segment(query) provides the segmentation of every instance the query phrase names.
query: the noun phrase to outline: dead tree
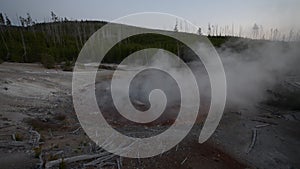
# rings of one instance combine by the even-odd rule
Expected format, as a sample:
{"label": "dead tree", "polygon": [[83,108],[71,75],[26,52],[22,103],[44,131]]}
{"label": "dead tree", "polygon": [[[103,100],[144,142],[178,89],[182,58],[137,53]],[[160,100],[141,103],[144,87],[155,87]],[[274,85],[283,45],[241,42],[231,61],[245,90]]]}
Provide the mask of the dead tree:
{"label": "dead tree", "polygon": [[23,62],[26,62],[27,60],[27,54],[26,45],[23,33],[23,28],[24,28],[26,23],[24,18],[22,17],[16,17],[19,18],[19,24],[21,24],[22,28],[21,26],[19,33],[20,31],[21,38],[23,49],[24,52],[22,56],[23,60]]}
{"label": "dead tree", "polygon": [[3,35],[3,33],[2,26],[0,30],[1,40],[2,40],[5,47],[7,51],[6,58],[7,61],[9,58],[10,53],[9,50],[8,46],[5,39]]}

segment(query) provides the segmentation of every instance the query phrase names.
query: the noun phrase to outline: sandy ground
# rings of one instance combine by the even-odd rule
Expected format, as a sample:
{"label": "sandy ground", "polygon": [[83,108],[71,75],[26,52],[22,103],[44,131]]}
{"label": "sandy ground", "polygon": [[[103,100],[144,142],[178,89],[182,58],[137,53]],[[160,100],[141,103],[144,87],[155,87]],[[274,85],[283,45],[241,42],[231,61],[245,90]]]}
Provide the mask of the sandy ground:
{"label": "sandy ground", "polygon": [[[39,64],[2,63],[0,67],[0,158],[1,168],[38,168],[41,159],[45,162],[79,155],[95,153],[95,145],[85,134],[81,128],[72,106],[71,89],[72,73],[58,70],[50,70],[42,68]],[[135,159],[123,158],[122,163],[122,168],[186,168],[190,169],[207,168],[241,168],[256,168],[293,169],[300,168],[300,163],[298,159],[300,152],[300,135],[299,126],[300,112],[286,111],[264,106],[264,108],[257,108],[238,110],[227,109],[217,130],[209,141],[201,145],[197,141],[201,128],[201,124],[195,125],[191,132],[178,146],[159,156],[146,159]],[[118,168],[117,162],[120,157],[113,157],[107,164],[106,168]],[[66,168],[82,168],[88,161],[66,164]],[[37,144],[31,141],[38,136],[32,131],[38,131],[41,138]],[[256,133],[255,141],[250,149],[253,138],[253,133]],[[107,71],[108,76],[111,71]],[[88,168],[98,168],[89,166]]]}

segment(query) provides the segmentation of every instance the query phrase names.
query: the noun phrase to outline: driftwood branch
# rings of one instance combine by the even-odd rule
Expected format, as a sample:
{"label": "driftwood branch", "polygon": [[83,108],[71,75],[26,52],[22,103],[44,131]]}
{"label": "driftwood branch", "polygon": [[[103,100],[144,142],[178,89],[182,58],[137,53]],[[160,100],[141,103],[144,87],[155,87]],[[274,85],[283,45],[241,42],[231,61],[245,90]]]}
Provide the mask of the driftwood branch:
{"label": "driftwood branch", "polygon": [[32,142],[33,146],[39,146],[39,143],[41,136],[37,131],[30,129],[30,131],[28,132],[32,133],[37,137],[31,141],[29,142]]}
{"label": "driftwood branch", "polygon": [[44,167],[43,153],[42,151],[39,156],[39,161],[40,161],[39,165],[39,169],[43,169]]}
{"label": "driftwood branch", "polygon": [[186,161],[188,158],[187,156],[181,163],[182,166]]}
{"label": "driftwood branch", "polygon": [[107,155],[96,159],[88,163],[84,164],[84,166],[95,166],[100,165],[108,160],[112,159],[112,158],[116,156],[113,154],[111,155]]}
{"label": "driftwood branch", "polygon": [[16,125],[7,125],[5,126],[0,126],[0,129],[6,129],[4,128],[14,127]]}
{"label": "driftwood branch", "polygon": [[267,123],[267,124],[256,125],[255,127],[258,128],[266,127],[272,125],[270,124]]}
{"label": "driftwood branch", "polygon": [[277,123],[273,122],[270,120],[254,119],[250,120],[253,121],[267,124],[274,125],[279,125]]}
{"label": "driftwood branch", "polygon": [[12,137],[13,141],[16,141],[16,137],[15,134],[12,134]]}
{"label": "driftwood branch", "polygon": [[77,129],[69,133],[72,134],[76,134],[81,128],[82,127],[78,127]]}
{"label": "driftwood branch", "polygon": [[257,129],[253,128],[255,129],[252,129],[252,140],[250,145],[247,151],[247,154],[252,150],[255,144],[257,136]]}
{"label": "driftwood branch", "polygon": [[99,154],[85,155],[81,155],[72,157],[64,158],[64,159],[62,158],[60,159],[47,162],[45,166],[46,169],[49,168],[56,166],[63,162],[66,163],[71,163],[80,161],[89,160],[97,158],[104,156],[105,156],[109,153],[106,152],[104,153]]}
{"label": "driftwood branch", "polygon": [[176,151],[178,151],[179,145],[178,143],[175,150]]}
{"label": "driftwood branch", "polygon": [[53,137],[53,134],[51,129],[48,129],[48,132],[51,138]]}
{"label": "driftwood branch", "polygon": [[117,163],[117,165],[118,169],[121,169],[122,166],[121,161],[121,157],[116,159]]}
{"label": "driftwood branch", "polygon": [[27,142],[19,141],[0,141],[0,147],[4,147],[7,148],[10,146],[15,147],[24,147],[28,146],[28,143]]}

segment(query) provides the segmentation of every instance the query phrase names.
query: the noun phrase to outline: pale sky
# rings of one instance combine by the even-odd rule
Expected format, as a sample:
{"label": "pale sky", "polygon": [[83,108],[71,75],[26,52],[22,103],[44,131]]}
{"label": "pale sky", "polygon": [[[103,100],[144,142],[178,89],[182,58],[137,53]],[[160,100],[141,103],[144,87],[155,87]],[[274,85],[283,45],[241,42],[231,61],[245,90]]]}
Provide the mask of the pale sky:
{"label": "pale sky", "polygon": [[282,32],[289,32],[291,28],[296,32],[300,30],[300,0],[210,0],[190,0],[188,1],[178,0],[95,0],[0,0],[0,12],[5,13],[11,18],[13,24],[17,24],[17,16],[25,16],[28,11],[34,20],[40,21],[49,20],[50,16],[50,11],[54,11],[59,17],[64,17],[81,20],[82,19],[89,19],[110,21],[129,14],[140,12],[159,12],[168,13],[179,16],[188,20],[194,24],[202,28],[204,32],[207,31],[207,27],[208,23],[225,27],[227,25],[231,27],[232,23],[237,31],[238,26],[242,26],[244,31],[251,30],[254,24],[262,25],[265,31],[275,27]]}

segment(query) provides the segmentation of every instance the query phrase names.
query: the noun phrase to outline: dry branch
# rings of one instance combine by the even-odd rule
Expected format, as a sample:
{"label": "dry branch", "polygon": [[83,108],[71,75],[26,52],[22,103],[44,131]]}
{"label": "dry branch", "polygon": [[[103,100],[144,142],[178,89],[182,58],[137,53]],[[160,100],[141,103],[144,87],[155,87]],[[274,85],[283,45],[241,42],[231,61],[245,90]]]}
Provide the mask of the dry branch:
{"label": "dry branch", "polygon": [[104,153],[88,155],[82,155],[71,157],[66,158],[62,159],[62,158],[60,159],[47,162],[45,166],[46,169],[51,167],[56,166],[63,162],[67,164],[70,163],[81,161],[93,159],[108,155],[107,151],[106,153],[105,151]]}
{"label": "dry branch", "polygon": [[95,166],[100,165],[108,160],[112,159],[112,158],[116,156],[113,154],[111,155],[109,155],[98,158],[88,163],[84,164],[84,166]]}
{"label": "dry branch", "polygon": [[121,169],[121,165],[122,167],[121,162],[121,157],[116,159],[117,163],[117,165],[118,169]]}
{"label": "dry branch", "polygon": [[254,119],[250,120],[253,121],[267,124],[274,125],[279,125],[277,123],[273,122],[270,120]]}
{"label": "dry branch", "polygon": [[43,155],[42,151],[39,156],[39,161],[40,161],[39,165],[39,169],[42,169],[44,165]]}
{"label": "dry branch", "polygon": [[53,137],[53,134],[51,129],[49,129],[48,132],[51,138]]}
{"label": "dry branch", "polygon": [[76,134],[81,128],[82,127],[78,127],[77,129],[69,133],[72,134]]}
{"label": "dry branch", "polygon": [[25,147],[29,144],[28,143],[21,141],[0,141],[0,147],[8,148],[9,146],[16,147]]}
{"label": "dry branch", "polygon": [[33,145],[34,146],[39,146],[39,143],[41,135],[36,131],[31,129],[30,130],[30,131],[28,132],[33,133],[36,135],[36,138],[31,141],[30,139],[30,141]]}
{"label": "dry branch", "polygon": [[16,141],[16,137],[15,134],[12,134],[12,137],[13,141]]}
{"label": "dry branch", "polygon": [[258,128],[266,127],[272,125],[270,124],[267,123],[267,124],[256,125],[255,127]]}
{"label": "dry branch", "polygon": [[257,135],[257,129],[253,128],[255,129],[252,129],[252,134],[253,132],[252,136],[252,140],[250,145],[247,151],[247,154],[252,150],[255,144]]}
{"label": "dry branch", "polygon": [[187,159],[189,157],[186,157],[181,163],[181,165],[183,165]]}

